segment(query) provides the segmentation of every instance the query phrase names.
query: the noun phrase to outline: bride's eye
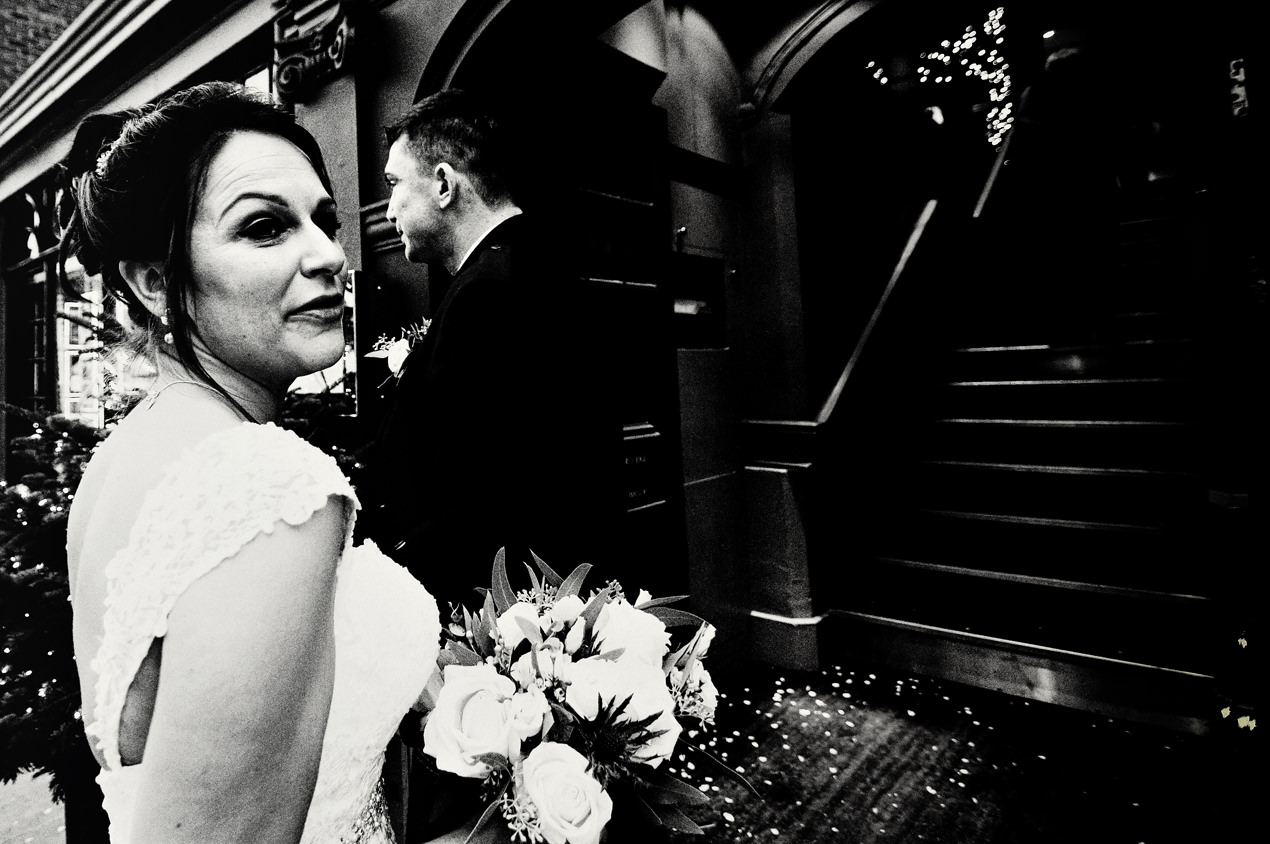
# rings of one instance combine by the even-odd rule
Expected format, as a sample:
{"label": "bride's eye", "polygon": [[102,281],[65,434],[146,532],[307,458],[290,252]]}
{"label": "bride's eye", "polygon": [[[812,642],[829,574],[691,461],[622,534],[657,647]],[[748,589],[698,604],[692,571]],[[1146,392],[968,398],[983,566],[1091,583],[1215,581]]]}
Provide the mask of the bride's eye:
{"label": "bride's eye", "polygon": [[260,217],[249,221],[241,230],[243,235],[249,239],[262,241],[275,239],[283,233],[284,227],[280,221],[272,217]]}
{"label": "bride's eye", "polygon": [[314,217],[316,223],[329,237],[335,238],[341,227],[341,224],[334,209],[325,209],[317,213]]}

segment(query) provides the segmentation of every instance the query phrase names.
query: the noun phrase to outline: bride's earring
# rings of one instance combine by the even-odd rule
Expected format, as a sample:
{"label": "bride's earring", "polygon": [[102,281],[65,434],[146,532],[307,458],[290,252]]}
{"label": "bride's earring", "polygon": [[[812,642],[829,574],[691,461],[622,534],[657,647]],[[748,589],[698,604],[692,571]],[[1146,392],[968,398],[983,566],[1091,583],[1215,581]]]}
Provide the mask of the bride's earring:
{"label": "bride's earring", "polygon": [[[163,335],[163,341],[165,344],[172,345],[174,341],[173,335],[170,330]],[[160,322],[165,328],[169,326],[169,317],[165,314],[159,317]]]}

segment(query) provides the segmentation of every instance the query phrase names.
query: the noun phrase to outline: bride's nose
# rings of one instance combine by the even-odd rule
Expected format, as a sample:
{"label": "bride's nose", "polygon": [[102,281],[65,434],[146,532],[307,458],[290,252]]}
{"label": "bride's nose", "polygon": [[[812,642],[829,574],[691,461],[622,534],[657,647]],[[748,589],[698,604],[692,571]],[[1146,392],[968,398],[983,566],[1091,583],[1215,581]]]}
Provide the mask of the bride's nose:
{"label": "bride's nose", "polygon": [[307,276],[329,275],[334,276],[343,271],[346,261],[344,250],[339,241],[316,225],[311,224],[306,232],[307,248],[301,262],[301,272]]}

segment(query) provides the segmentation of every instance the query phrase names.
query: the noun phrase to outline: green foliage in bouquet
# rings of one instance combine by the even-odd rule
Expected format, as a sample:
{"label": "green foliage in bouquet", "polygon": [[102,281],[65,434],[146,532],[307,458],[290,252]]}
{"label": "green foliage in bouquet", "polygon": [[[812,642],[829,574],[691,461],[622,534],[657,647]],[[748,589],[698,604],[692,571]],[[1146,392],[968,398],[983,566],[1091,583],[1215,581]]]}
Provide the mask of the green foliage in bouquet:
{"label": "green foliage in bouquet", "polygon": [[80,692],[71,639],[71,610],[65,549],[67,511],[86,462],[105,434],[68,417],[56,415],[47,418],[6,405],[5,412],[31,423],[32,433],[10,440],[10,476],[20,479],[14,484],[0,483],[0,741],[0,781],[11,782],[21,773],[49,774],[52,796],[59,801],[65,798],[64,773],[70,770],[85,741],[80,716]]}

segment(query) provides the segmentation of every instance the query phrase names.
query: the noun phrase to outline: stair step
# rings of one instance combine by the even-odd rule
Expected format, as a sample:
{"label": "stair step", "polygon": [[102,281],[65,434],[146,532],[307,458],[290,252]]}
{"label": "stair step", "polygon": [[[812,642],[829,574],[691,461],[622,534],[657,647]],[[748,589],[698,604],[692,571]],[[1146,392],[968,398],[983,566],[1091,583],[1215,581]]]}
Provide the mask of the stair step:
{"label": "stair step", "polygon": [[1148,341],[1163,342],[1173,340],[1187,339],[1192,336],[1195,330],[1193,314],[1184,312],[1155,310],[1142,308],[1139,302],[1136,307],[1116,313],[1107,322],[1107,339],[1116,338],[1122,341]]}
{"label": "stair step", "polygon": [[1098,309],[1099,315],[1060,317],[1051,306],[1029,301],[1012,303],[1012,299],[996,297],[971,306],[972,313],[947,330],[953,346],[1021,346],[1081,347],[1088,344],[1090,334],[1094,333],[1099,343],[1110,345],[1144,341],[1163,342],[1187,340],[1196,335],[1196,309],[1146,300],[1109,303]]}
{"label": "stair step", "polygon": [[1159,527],[1134,523],[1123,523],[1100,521],[1090,519],[1066,518],[1032,514],[988,512],[930,508],[923,508],[921,512],[957,519],[963,519],[1004,524],[1027,525],[1104,532],[1149,534],[1160,530]]}
{"label": "stair step", "polygon": [[1151,263],[1167,258],[1177,262],[1187,258],[1192,239],[1192,229],[1190,224],[1183,216],[1160,214],[1142,214],[1121,220],[1117,227],[1116,234],[1117,247],[1116,256],[1120,263]]}
{"label": "stair step", "polygon": [[964,381],[1039,379],[1108,378],[1175,377],[1192,376],[1195,372],[1195,357],[1192,343],[1186,339],[1166,342],[1133,342],[1111,345],[1065,347],[1052,345],[992,346],[965,347],[954,351],[945,370],[949,380]]}
{"label": "stair step", "polygon": [[914,464],[900,476],[901,500],[896,502],[926,509],[975,511],[1016,518],[1043,518],[1062,521],[1120,524],[1155,528],[1176,525],[1205,504],[1207,492],[1197,474],[1121,468],[932,460]]}
{"label": "stair step", "polygon": [[1199,301],[1199,292],[1194,289],[1193,282],[1175,266],[1166,262],[1153,266],[1132,265],[1117,267],[1118,277],[1115,286],[1102,294],[1102,305],[1113,313],[1132,307],[1156,310],[1183,310],[1196,306]]}
{"label": "stair step", "polygon": [[925,460],[927,465],[969,469],[985,470],[1047,475],[1074,475],[1108,477],[1133,476],[1190,476],[1195,473],[1171,472],[1149,469],[1100,467],[1092,466],[1067,465],[1050,463],[1034,464],[982,461],[946,460]]}
{"label": "stair step", "polygon": [[[1183,252],[1163,250],[1156,246],[1133,244],[1130,248],[1139,254],[1118,257],[1100,278],[1068,276],[1056,279],[1039,278],[1029,274],[1005,275],[960,293],[958,322],[951,327],[959,330],[961,336],[974,337],[974,332],[1000,332],[1027,342],[1026,328],[1043,328],[1052,332],[1066,325],[1084,327],[1109,323],[1122,313],[1147,312],[1173,313],[1184,323],[1196,317],[1193,307],[1202,295],[1194,280],[1190,257]],[[1031,343],[1041,338],[1033,332]]]}
{"label": "stair step", "polygon": [[1215,603],[1201,598],[1161,601],[1118,593],[1061,589],[1042,583],[973,578],[954,572],[874,562],[859,567],[849,589],[838,591],[830,608],[919,623],[990,637],[1184,671],[1211,672],[1219,647],[1213,632]]}
{"label": "stair step", "polygon": [[836,658],[863,659],[890,668],[1085,711],[1102,718],[1115,717],[1158,728],[1204,735],[1212,726],[1213,675],[1168,669],[1033,646],[921,624],[844,611],[830,613],[821,635],[820,649]]}
{"label": "stair step", "polygon": [[1193,207],[1194,194],[1191,190],[1165,186],[1156,182],[1147,194],[1135,194],[1123,191],[1119,192],[1116,198],[1121,229],[1136,225],[1143,226],[1173,226],[1174,231],[1178,231],[1178,221],[1186,218]]}
{"label": "stair step", "polygon": [[1195,288],[1193,258],[1194,237],[1188,221],[1180,217],[1146,217],[1122,222],[1118,229],[1118,244],[1115,254],[1115,282],[1107,292],[1109,303],[1119,305],[1133,303],[1140,308],[1147,303],[1183,307],[1194,300],[1198,292]]}
{"label": "stair step", "polygon": [[1107,595],[1115,595],[1126,599],[1163,602],[1187,602],[1212,600],[1210,596],[1181,592],[1171,592],[1136,587],[1118,586],[1101,583],[1014,573],[893,557],[879,557],[874,560],[878,564],[917,570],[931,571],[958,577],[1011,582],[1068,591],[1091,592]]}
{"label": "stair step", "polygon": [[953,460],[1017,463],[1036,461],[1061,465],[1119,465],[1126,468],[1147,468],[1165,471],[1194,471],[1198,464],[1195,426],[1183,423],[1148,420],[1095,420],[945,418],[936,420],[921,433],[919,455],[941,455]]}
{"label": "stair step", "polygon": [[1052,378],[1054,379],[966,380],[949,382],[935,399],[941,416],[995,418],[1066,419],[1091,419],[1193,421],[1199,411],[1196,400],[1197,386],[1192,380],[1179,378]]}
{"label": "stair step", "polygon": [[866,555],[914,560],[969,569],[1178,594],[1216,595],[1221,577],[1211,549],[1200,542],[1196,524],[1183,524],[1167,529],[1113,523],[979,513],[963,510],[927,510],[897,511],[869,513],[870,534],[861,551]]}

